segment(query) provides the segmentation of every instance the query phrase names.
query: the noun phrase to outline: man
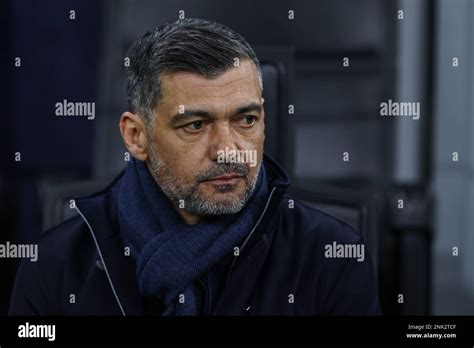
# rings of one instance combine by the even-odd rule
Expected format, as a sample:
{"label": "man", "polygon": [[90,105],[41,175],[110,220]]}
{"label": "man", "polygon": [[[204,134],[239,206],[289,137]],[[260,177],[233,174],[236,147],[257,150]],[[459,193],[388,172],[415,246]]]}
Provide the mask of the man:
{"label": "man", "polygon": [[373,270],[369,257],[363,253],[357,257],[350,250],[365,250],[360,235],[346,225],[320,212],[293,201],[285,192],[289,179],[278,165],[263,154],[264,134],[264,101],[262,97],[262,79],[258,61],[251,47],[239,34],[219,24],[202,20],[188,19],[165,25],[147,33],[132,47],[127,75],[130,110],[120,117],[120,130],[125,144],[133,159],[119,177],[104,191],[74,201],[78,216],[49,231],[40,241],[38,263],[24,262],[18,272],[10,310],[10,314],[67,315],[136,315],[144,314],[167,315],[367,315],[380,313]]}

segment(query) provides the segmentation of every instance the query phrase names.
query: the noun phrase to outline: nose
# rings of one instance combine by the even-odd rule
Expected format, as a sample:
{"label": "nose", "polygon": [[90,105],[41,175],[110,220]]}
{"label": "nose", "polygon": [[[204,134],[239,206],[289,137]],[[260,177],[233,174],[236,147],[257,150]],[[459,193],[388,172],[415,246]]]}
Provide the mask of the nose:
{"label": "nose", "polygon": [[229,122],[220,122],[217,124],[215,124],[213,129],[211,133],[210,148],[210,156],[213,161],[220,161],[224,160],[226,162],[228,161],[227,157],[224,155],[229,153],[229,151],[238,150],[237,143],[235,138],[236,136],[232,130]]}

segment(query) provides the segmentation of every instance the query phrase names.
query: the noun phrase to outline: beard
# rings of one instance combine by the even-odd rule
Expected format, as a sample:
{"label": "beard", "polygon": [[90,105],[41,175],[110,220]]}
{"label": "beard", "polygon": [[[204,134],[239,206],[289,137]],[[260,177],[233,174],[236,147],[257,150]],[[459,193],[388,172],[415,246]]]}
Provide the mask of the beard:
{"label": "beard", "polygon": [[[169,168],[159,157],[153,142],[150,142],[149,162],[148,166],[153,177],[161,189],[175,205],[181,207],[189,213],[198,216],[213,216],[237,213],[244,207],[252,195],[256,186],[261,164],[260,160],[257,166],[257,169],[251,178],[249,170],[245,163],[216,163],[211,167],[199,173],[190,181],[182,180],[176,173],[172,172]],[[213,185],[213,189],[217,192],[206,195],[200,190],[200,183],[229,173],[234,173],[242,176],[245,183],[245,189],[239,194],[233,192],[237,186],[233,184]]]}

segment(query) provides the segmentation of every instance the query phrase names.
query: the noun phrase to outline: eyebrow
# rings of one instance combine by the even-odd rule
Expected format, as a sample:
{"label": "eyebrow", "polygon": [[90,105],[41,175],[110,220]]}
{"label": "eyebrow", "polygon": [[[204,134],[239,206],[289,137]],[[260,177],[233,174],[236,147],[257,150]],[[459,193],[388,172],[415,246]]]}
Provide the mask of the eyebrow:
{"label": "eyebrow", "polygon": [[[198,109],[185,109],[184,113],[178,113],[173,116],[170,120],[170,125],[175,125],[192,117],[200,117],[211,120],[217,118],[212,113],[206,110]],[[262,105],[258,103],[252,102],[253,103],[236,108],[232,114],[232,116],[236,116],[245,113],[256,112],[260,113],[263,109]]]}
{"label": "eyebrow", "polygon": [[239,115],[241,114],[253,112],[258,112],[259,114],[262,110],[262,105],[258,103],[253,102],[249,104],[238,108],[234,111],[233,116]]}

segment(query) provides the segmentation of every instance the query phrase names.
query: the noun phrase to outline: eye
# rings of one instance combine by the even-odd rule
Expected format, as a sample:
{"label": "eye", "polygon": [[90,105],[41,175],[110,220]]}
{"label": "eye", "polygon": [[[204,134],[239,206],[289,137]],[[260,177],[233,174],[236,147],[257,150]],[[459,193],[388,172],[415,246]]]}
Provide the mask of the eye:
{"label": "eye", "polygon": [[250,127],[254,125],[257,119],[257,117],[252,115],[246,115],[241,118],[241,122],[244,127]]}
{"label": "eye", "polygon": [[200,120],[201,121],[195,121],[191,123],[186,125],[184,128],[189,131],[198,131],[202,129],[204,124],[204,122]]}

